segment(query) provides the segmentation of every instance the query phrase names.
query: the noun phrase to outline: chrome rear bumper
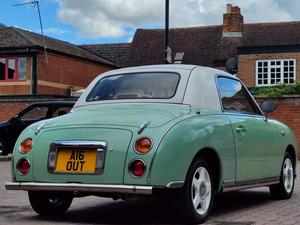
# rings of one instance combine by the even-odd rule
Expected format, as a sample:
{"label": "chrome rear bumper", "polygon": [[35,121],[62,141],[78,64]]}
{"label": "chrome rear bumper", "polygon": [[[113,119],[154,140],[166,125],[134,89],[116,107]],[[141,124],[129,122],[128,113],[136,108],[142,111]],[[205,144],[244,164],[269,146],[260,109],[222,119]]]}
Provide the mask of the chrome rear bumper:
{"label": "chrome rear bumper", "polygon": [[7,190],[13,190],[36,191],[70,191],[87,192],[110,193],[134,194],[148,195],[152,195],[153,186],[144,186],[122,185],[107,185],[89,184],[67,183],[48,183],[26,182],[6,182],[5,186]]}

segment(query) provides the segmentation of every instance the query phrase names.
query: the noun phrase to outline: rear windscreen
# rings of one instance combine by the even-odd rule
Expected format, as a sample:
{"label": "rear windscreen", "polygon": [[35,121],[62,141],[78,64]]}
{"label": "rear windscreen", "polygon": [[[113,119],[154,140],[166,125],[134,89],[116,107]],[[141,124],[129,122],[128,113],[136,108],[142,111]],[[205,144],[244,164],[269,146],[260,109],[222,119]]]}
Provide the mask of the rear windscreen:
{"label": "rear windscreen", "polygon": [[167,99],[171,98],[175,95],[178,84],[180,78],[178,74],[174,73],[160,73],[157,72],[153,73],[140,73],[128,74],[109,76],[102,79],[98,81],[89,94],[86,100],[87,102],[96,101],[109,100],[132,99]]}

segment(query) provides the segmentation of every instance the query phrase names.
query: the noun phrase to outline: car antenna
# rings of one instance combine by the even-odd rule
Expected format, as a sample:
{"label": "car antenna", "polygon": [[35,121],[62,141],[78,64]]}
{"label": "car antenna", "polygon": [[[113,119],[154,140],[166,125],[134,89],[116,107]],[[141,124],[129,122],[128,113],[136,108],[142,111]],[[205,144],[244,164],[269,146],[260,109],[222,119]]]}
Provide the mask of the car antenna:
{"label": "car antenna", "polygon": [[30,4],[32,4],[34,8],[36,5],[37,7],[39,18],[40,27],[42,36],[44,50],[46,62],[48,65],[48,61],[47,50],[46,45],[45,38],[43,30],[43,26],[42,22],[40,9],[39,5],[39,1],[38,0],[34,0],[32,1],[16,4],[12,5],[15,6],[20,6]]}

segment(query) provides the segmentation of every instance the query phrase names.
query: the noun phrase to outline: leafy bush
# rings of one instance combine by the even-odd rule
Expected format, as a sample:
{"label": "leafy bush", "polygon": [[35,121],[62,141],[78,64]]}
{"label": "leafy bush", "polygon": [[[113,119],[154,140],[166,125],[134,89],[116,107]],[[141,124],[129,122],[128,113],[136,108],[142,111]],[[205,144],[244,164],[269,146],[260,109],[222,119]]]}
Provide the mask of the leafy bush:
{"label": "leafy bush", "polygon": [[276,97],[280,97],[284,95],[300,95],[300,82],[296,82],[295,84],[282,84],[273,86],[265,87],[259,87],[249,88],[250,92],[254,95],[259,96],[272,97],[272,98]]}

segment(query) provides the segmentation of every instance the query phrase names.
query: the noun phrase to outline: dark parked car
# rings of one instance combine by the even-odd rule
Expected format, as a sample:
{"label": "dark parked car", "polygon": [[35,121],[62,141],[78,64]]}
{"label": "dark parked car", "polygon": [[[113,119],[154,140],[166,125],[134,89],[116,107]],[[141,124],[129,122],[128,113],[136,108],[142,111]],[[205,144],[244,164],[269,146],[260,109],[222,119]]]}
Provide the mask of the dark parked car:
{"label": "dark parked car", "polygon": [[28,126],[38,121],[55,117],[60,116],[69,112],[72,108],[76,101],[53,101],[51,102],[45,102],[35,103],[29,106],[23,110],[7,121],[3,122],[0,122],[0,155],[6,155],[12,153],[14,145],[18,137],[23,130]]}

